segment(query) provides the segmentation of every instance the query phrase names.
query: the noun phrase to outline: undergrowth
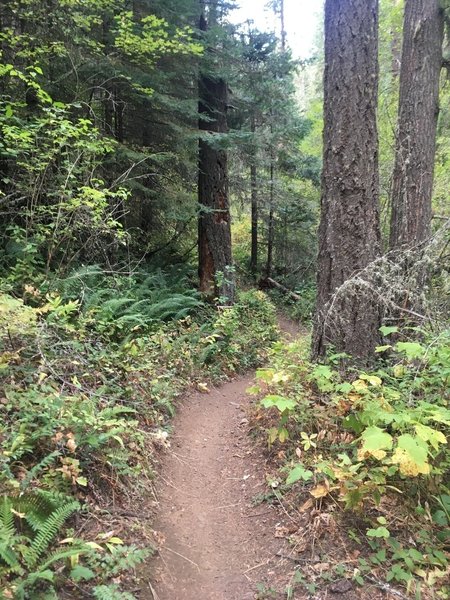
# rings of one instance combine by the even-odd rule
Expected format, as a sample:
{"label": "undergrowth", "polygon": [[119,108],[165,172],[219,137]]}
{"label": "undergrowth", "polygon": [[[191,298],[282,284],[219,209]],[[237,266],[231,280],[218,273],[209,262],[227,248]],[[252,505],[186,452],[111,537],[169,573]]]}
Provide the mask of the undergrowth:
{"label": "undergrowth", "polygon": [[107,274],[96,267],[79,269],[63,279],[43,280],[20,287],[16,280],[4,278],[0,298],[0,393],[0,588],[4,598],[57,598],[61,589],[72,595],[86,589],[95,598],[131,599],[134,595],[122,589],[121,572],[132,571],[152,550],[134,546],[98,526],[77,534],[92,509],[107,509],[111,498],[142,497],[152,476],[153,445],[164,441],[176,398],[194,386],[201,386],[260,363],[276,334],[275,309],[261,292],[243,292],[234,307],[220,308],[204,304],[199,295],[189,287],[188,273],[137,273],[132,276]]}
{"label": "undergrowth", "polygon": [[[325,364],[310,363],[308,356],[308,347],[305,340],[287,344],[276,343],[272,352],[270,367],[257,371],[257,383],[250,391],[259,397],[255,410],[254,427],[265,435],[270,453],[278,466],[278,474],[270,483],[276,496],[291,506],[298,520],[303,522],[301,540],[296,533],[290,536],[294,555],[313,547],[317,553],[325,529],[328,540],[320,557],[320,564],[328,566],[320,579],[314,569],[306,566],[296,570],[288,594],[290,598],[296,586],[313,594],[329,581],[345,579],[361,585],[370,584],[388,591],[393,584],[402,587],[416,598],[449,598],[450,502],[449,476],[450,456],[447,444],[450,427],[448,400],[450,373],[450,331],[432,332],[405,329],[400,333],[396,327],[381,327],[386,344],[377,348],[378,361],[371,370],[342,369],[343,355],[330,356]],[[330,548],[330,538],[340,522],[341,535],[347,538],[347,550],[334,555]],[[348,547],[353,548],[349,558]]]}

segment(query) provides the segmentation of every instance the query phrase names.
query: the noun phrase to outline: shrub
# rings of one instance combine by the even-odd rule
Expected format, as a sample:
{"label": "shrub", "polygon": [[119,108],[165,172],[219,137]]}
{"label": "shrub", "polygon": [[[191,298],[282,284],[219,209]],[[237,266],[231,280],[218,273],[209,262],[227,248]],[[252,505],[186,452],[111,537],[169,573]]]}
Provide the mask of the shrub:
{"label": "shrub", "polygon": [[[444,551],[450,540],[449,498],[448,478],[450,459],[447,441],[450,430],[450,412],[448,408],[448,384],[450,376],[450,330],[437,335],[422,331],[422,341],[398,341],[378,347],[379,361],[375,368],[369,371],[352,370],[344,372],[337,367],[342,356],[330,356],[327,364],[311,364],[301,343],[275,345],[271,367],[257,372],[258,383],[251,391],[260,396],[259,410],[262,414],[270,447],[284,446],[281,456],[285,456],[286,488],[309,493],[313,499],[332,498],[348,510],[354,511],[367,522],[367,542],[375,553],[383,550],[385,559],[376,563],[386,568],[386,577],[411,586],[415,577],[430,585],[445,573],[449,563]],[[413,507],[415,513],[414,528],[416,538],[415,553],[422,552],[419,563],[411,554],[408,540],[413,533],[409,530],[404,532],[404,539],[396,540],[395,535],[397,514],[392,521],[384,508],[384,500],[393,495],[400,495],[406,516]],[[397,333],[397,327],[384,327],[381,332],[388,337]]]}

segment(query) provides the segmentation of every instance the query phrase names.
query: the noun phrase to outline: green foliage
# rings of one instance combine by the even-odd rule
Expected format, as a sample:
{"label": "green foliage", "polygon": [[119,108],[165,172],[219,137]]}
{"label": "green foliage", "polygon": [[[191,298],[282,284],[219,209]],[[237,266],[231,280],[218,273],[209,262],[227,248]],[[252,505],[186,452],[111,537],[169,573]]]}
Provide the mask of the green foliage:
{"label": "green foliage", "polygon": [[66,565],[69,559],[78,557],[90,549],[81,542],[75,543],[68,548],[53,549],[52,542],[70,516],[81,507],[79,503],[68,499],[61,502],[60,498],[41,494],[34,494],[15,497],[3,495],[0,504],[0,581],[5,585],[4,592],[9,590],[19,600],[32,597],[33,589],[44,586],[54,591],[54,584],[61,571],[60,564]]}
{"label": "green foliage", "polygon": [[126,592],[121,592],[117,585],[112,584],[110,585],[103,585],[97,586],[93,589],[93,593],[94,597],[98,600],[135,600],[135,596],[130,593]]}
{"label": "green foliage", "polygon": [[[233,307],[225,308],[204,305],[189,286],[184,272],[137,272],[132,276],[110,276],[98,267],[83,267],[64,277],[54,277],[37,286],[24,285],[24,301],[3,293],[0,308],[0,343],[3,351],[0,438],[0,490],[4,496],[1,555],[5,565],[1,574],[2,584],[22,598],[33,597],[34,590],[56,590],[73,582],[91,589],[99,597],[128,597],[115,585],[109,585],[108,580],[134,568],[148,556],[148,551],[123,544],[117,537],[90,543],[64,537],[64,528],[73,513],[81,511],[82,501],[92,495],[98,500],[113,484],[116,490],[132,482],[137,494],[150,474],[149,462],[152,444],[163,442],[167,434],[161,428],[172,413],[175,399],[190,386],[219,378],[263,361],[267,347],[277,334],[275,309],[262,292],[244,292]],[[114,326],[128,308],[135,312],[141,311],[143,326]]]}
{"label": "green foliage", "polygon": [[[288,408],[287,417],[283,425],[287,432],[283,437],[272,436],[271,444],[282,444],[286,462],[281,468],[287,473],[286,485],[293,490],[306,491],[315,499],[332,497],[367,523],[366,544],[373,553],[370,560],[384,569],[387,581],[395,581],[411,589],[419,589],[420,585],[431,587],[443,577],[448,564],[445,549],[449,539],[450,508],[448,485],[448,474],[450,463],[447,441],[450,431],[450,413],[448,409],[448,385],[450,373],[449,331],[437,334],[422,331],[420,341],[399,341],[387,347],[391,354],[380,359],[374,370],[364,372],[339,368],[339,362],[343,357],[330,357],[328,364],[311,364],[301,343],[275,345],[270,368],[257,373],[259,383],[251,391],[261,396],[259,412],[264,411],[262,421],[265,432],[278,431],[271,424],[279,419],[273,412],[272,407],[277,407],[277,413]],[[397,502],[407,520],[409,511],[416,510],[414,526],[409,519],[408,529],[402,532],[388,511],[389,501]],[[400,333],[393,327],[382,327],[384,336]],[[364,582],[364,574],[369,571],[362,564],[359,576]],[[417,544],[411,548],[408,541],[412,536]]]}
{"label": "green foliage", "polygon": [[181,320],[203,306],[200,296],[195,290],[189,287],[188,278],[189,274],[186,269],[174,269],[166,274],[160,270],[151,273],[138,271],[128,276],[107,276],[99,267],[92,266],[77,269],[64,278],[54,281],[66,302],[72,300],[79,301],[86,324],[108,338],[122,340],[132,333],[136,336],[157,329],[163,321]]}

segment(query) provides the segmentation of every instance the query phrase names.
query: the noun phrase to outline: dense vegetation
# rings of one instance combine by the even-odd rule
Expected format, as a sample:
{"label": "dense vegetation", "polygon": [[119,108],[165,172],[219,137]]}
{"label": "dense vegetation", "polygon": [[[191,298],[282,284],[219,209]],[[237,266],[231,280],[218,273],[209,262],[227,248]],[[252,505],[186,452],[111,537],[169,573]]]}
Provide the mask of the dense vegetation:
{"label": "dense vegetation", "polygon": [[[270,3],[281,35],[232,24],[228,2],[138,0],[130,4],[122,0],[6,0],[0,7],[0,588],[5,599],[87,597],[131,599],[123,574],[139,565],[152,551],[138,533],[122,540],[108,529],[106,515],[146,495],[153,472],[153,447],[165,443],[177,398],[191,390],[207,391],[209,384],[264,364],[273,342],[270,367],[258,371],[257,429],[279,464],[289,502],[309,493],[308,502],[334,502],[359,518],[353,541],[367,549],[355,572],[339,571],[363,584],[372,563],[378,576],[415,592],[445,597],[450,522],[448,386],[450,371],[448,320],[448,195],[450,152],[448,66],[448,3],[383,0],[328,0],[324,34],[319,33],[316,55],[303,63],[293,59],[286,40],[283,0]],[[284,346],[278,339],[274,302],[308,326],[314,321],[311,360],[304,340]],[[335,24],[349,21],[361,35],[353,40]],[[422,79],[416,66],[423,58],[430,68]],[[308,585],[305,573],[296,572],[298,585]],[[435,105],[439,95],[442,108],[438,120]],[[324,109],[321,78],[325,66]],[[394,518],[388,507],[400,503]],[[417,37],[424,22],[432,25]],[[345,96],[337,83],[346,80]],[[431,100],[423,111],[420,98]]]}

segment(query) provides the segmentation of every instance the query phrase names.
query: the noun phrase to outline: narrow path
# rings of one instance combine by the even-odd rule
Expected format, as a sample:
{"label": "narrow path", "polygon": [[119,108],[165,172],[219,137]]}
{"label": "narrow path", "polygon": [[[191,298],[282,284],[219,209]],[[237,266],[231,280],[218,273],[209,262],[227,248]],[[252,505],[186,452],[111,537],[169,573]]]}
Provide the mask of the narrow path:
{"label": "narrow path", "polygon": [[266,505],[254,506],[253,499],[265,491],[263,458],[250,448],[244,408],[249,402],[245,391],[251,384],[253,378],[245,376],[209,393],[191,396],[181,410],[175,425],[175,434],[171,442],[171,450],[165,460],[159,487],[160,516],[154,527],[163,538],[161,550],[155,566],[155,589],[160,600],[253,600],[256,583],[264,579],[272,564],[278,560],[276,554],[282,544],[272,536],[277,518],[276,510]]}
{"label": "narrow path", "polygon": [[148,600],[251,600],[255,598],[256,584],[268,580],[280,566],[279,554],[285,542],[273,535],[280,522],[280,512],[268,504],[255,505],[254,499],[267,492],[264,457],[249,438],[246,410],[250,400],[245,391],[253,382],[253,375],[237,379],[206,394],[195,394],[186,399],[175,420],[175,434],[171,440],[171,447],[164,459],[158,487],[159,515],[154,526],[160,545],[159,557],[153,563],[153,589]]}

